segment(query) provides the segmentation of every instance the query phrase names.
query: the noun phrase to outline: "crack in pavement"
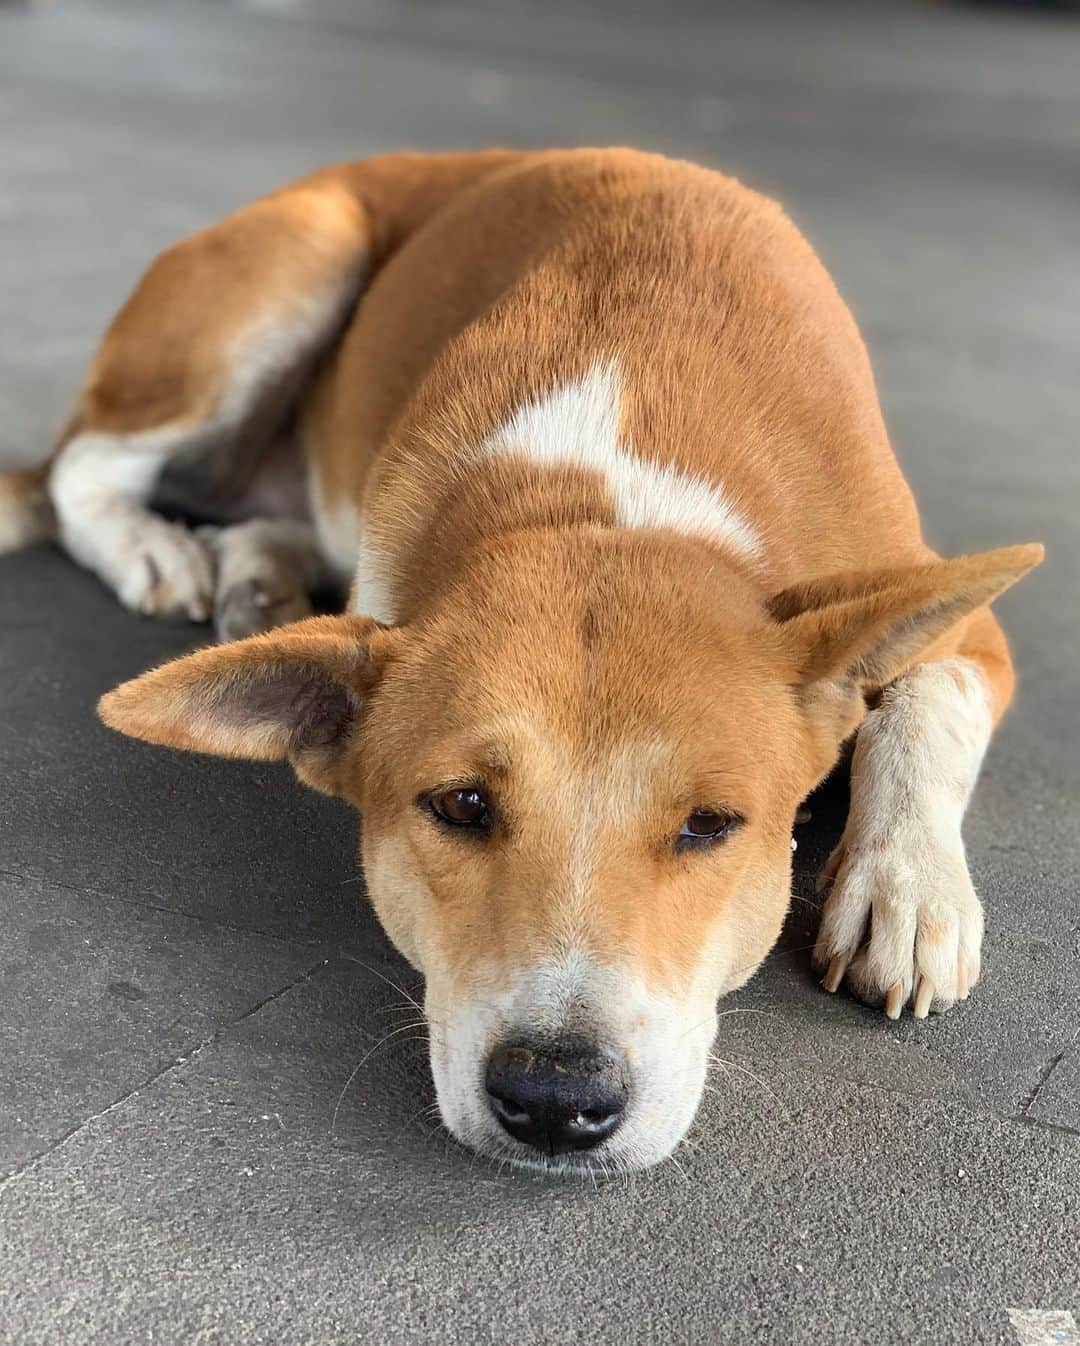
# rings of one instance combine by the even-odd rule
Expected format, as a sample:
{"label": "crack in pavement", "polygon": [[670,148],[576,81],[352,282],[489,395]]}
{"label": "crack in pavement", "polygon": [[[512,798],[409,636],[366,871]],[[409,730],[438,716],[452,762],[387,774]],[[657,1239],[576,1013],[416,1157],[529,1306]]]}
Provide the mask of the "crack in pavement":
{"label": "crack in pavement", "polygon": [[[1060,1050],[1049,1057],[1040,1068],[1034,1087],[1026,1097],[1019,1110],[1018,1120],[1027,1120],[1035,1123],[1037,1119],[1030,1118],[1029,1113],[1032,1106],[1056,1069],[1080,1037],[1080,1027],[1079,1025],[1070,1038]],[[1071,1127],[1062,1128],[1071,1131]]]}
{"label": "crack in pavement", "polygon": [[218,1041],[225,1032],[255,1015],[267,1006],[313,978],[332,960],[327,956],[235,1017],[221,1024],[211,1033],[192,1046],[189,1050],[172,1060],[103,1108],[88,1116],[44,1148],[25,1160],[0,1180],[0,1194],[94,1123],[105,1117],[173,1071],[193,1060],[204,1050]]}
{"label": "crack in pavement", "polygon": [[159,901],[147,901],[83,885],[77,885],[43,875],[29,874],[2,869],[0,873],[1,878],[27,883],[35,883],[80,895],[87,895],[176,917],[190,921],[240,934],[252,935],[301,948],[315,948],[329,941],[300,939],[290,936],[277,935],[257,928],[240,925],[163,904]]}

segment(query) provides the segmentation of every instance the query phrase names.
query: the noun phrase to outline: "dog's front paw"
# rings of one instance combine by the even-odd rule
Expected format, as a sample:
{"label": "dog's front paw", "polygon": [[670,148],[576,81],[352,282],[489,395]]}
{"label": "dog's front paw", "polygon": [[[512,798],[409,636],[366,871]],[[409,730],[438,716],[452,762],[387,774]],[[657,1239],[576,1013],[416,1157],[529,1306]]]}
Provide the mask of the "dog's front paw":
{"label": "dog's front paw", "polygon": [[826,990],[835,991],[845,977],[850,990],[865,1003],[884,1007],[889,1018],[898,1018],[905,1003],[912,1004],[916,1018],[923,1018],[931,1010],[944,1011],[966,996],[979,977],[983,914],[968,872],[960,835],[944,838],[927,835],[904,840],[876,837],[866,845],[845,835],[831,857],[821,879],[833,885],[825,901],[813,962],[823,974]]}

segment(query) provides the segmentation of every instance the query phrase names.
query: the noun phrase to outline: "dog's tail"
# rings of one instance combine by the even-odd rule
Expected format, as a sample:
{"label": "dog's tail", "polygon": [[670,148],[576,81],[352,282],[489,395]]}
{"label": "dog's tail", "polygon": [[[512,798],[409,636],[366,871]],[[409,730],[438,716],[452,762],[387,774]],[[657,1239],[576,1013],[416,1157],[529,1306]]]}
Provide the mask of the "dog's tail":
{"label": "dog's tail", "polygon": [[54,540],[58,535],[58,524],[48,489],[48,484],[53,465],[59,453],[80,427],[81,418],[77,410],[67,420],[44,462],[31,467],[9,471],[0,471],[0,555],[13,552],[40,541]]}
{"label": "dog's tail", "polygon": [[56,536],[56,520],[47,489],[50,463],[39,466],[0,474],[0,554],[16,551],[35,542],[50,539]]}

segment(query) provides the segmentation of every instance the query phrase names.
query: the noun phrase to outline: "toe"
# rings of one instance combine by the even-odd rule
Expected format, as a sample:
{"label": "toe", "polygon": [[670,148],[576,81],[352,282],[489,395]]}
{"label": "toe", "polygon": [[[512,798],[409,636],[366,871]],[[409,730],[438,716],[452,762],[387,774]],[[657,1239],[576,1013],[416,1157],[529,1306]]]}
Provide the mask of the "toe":
{"label": "toe", "polygon": [[858,1000],[871,1007],[878,1008],[883,1006],[888,988],[871,969],[869,963],[869,948],[864,944],[857,952],[848,965],[845,975],[845,984],[848,991]]}
{"label": "toe", "polygon": [[231,585],[216,601],[214,612],[215,633],[219,641],[229,641],[256,634],[268,629],[269,623],[264,591],[255,579],[247,579]]}
{"label": "toe", "polygon": [[147,556],[141,553],[134,556],[126,567],[116,590],[118,598],[125,607],[134,612],[148,613],[148,595],[155,582],[155,573]]}
{"label": "toe", "polygon": [[893,1020],[899,1019],[904,1003],[904,983],[897,981],[888,990],[885,997],[884,1011],[887,1017]]}
{"label": "toe", "polygon": [[913,1013],[916,1019],[926,1018],[933,1003],[935,990],[934,983],[924,976],[920,978],[914,1000]]}
{"label": "toe", "polygon": [[829,993],[834,993],[842,982],[850,959],[843,955],[836,955],[830,960],[823,979],[823,986]]}
{"label": "toe", "polygon": [[311,615],[313,610],[306,592],[293,590],[283,593],[274,593],[258,578],[249,578],[233,583],[217,598],[214,609],[214,622],[217,638],[221,641],[241,639]]}
{"label": "toe", "polygon": [[815,889],[817,893],[821,893],[833,885],[836,881],[840,870],[844,862],[846,852],[842,841],[832,851],[816,882]]}
{"label": "toe", "polygon": [[835,974],[836,960],[841,957],[845,963],[853,957],[863,940],[869,913],[869,900],[860,884],[838,880],[824,903],[819,931],[813,954],[813,963],[818,970],[824,972],[827,978]]}

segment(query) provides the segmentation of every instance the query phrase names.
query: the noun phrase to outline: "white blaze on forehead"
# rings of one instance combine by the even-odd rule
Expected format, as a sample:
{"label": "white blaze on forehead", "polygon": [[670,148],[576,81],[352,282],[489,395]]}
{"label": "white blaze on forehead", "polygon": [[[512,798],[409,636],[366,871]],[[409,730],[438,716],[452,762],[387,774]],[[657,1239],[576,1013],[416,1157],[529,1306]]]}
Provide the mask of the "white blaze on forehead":
{"label": "white blaze on forehead", "polygon": [[627,527],[668,529],[727,546],[752,561],[764,557],[760,538],[727,498],[720,487],[665,464],[640,458],[621,438],[622,377],[615,363],[596,364],[577,382],[562,384],[520,408],[480,446],[481,454],[513,453],[543,465],[569,465],[601,472],[613,496],[619,523]]}

